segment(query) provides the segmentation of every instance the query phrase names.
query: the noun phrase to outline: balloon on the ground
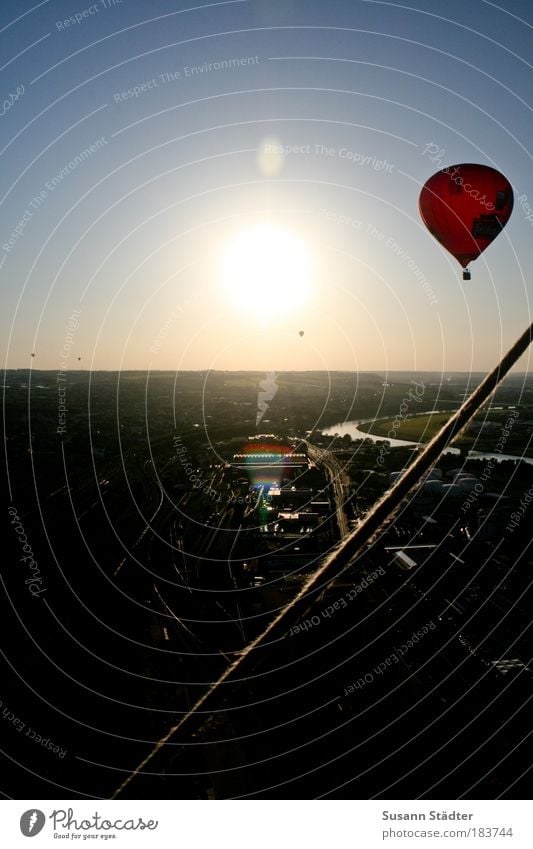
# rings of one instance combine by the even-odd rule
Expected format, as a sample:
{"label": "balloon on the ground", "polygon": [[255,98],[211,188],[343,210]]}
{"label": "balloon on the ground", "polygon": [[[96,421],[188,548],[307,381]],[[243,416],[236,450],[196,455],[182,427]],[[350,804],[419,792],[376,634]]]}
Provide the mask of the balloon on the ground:
{"label": "balloon on the ground", "polygon": [[[507,178],[493,167],[477,164],[459,164],[442,169],[427,180],[422,189],[419,200],[419,210],[423,221],[430,232],[457,260],[464,269],[486,249],[506,225],[513,210],[513,190]],[[463,279],[470,279],[470,273],[465,269]]]}

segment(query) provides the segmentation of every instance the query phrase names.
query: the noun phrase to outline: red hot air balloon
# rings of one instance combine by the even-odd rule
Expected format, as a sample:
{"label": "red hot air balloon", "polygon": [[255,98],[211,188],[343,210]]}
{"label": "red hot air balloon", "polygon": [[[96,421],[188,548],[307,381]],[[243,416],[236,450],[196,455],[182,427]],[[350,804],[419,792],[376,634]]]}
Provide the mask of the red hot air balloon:
{"label": "red hot air balloon", "polygon": [[462,279],[469,280],[471,275],[466,266],[481,254],[503,229],[510,217],[513,207],[513,190],[507,178],[492,167],[478,164],[460,164],[445,168],[430,177],[422,188],[419,200],[419,208],[422,219],[430,232],[458,261],[464,270]]}

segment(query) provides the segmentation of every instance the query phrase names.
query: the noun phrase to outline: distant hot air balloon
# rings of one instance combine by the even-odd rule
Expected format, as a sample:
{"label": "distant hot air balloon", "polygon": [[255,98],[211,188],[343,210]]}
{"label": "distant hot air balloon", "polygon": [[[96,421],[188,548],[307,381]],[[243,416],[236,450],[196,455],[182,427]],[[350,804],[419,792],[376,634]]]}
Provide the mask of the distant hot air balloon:
{"label": "distant hot air balloon", "polygon": [[302,330],[299,331],[299,336],[302,337],[304,336],[304,331]]}
{"label": "distant hot air balloon", "polygon": [[428,179],[422,189],[419,200],[419,208],[422,219],[430,232],[458,261],[464,270],[462,279],[470,280],[468,263],[476,259],[498,235],[509,220],[513,207],[513,190],[507,178],[492,167],[478,164],[461,164],[444,168]]}

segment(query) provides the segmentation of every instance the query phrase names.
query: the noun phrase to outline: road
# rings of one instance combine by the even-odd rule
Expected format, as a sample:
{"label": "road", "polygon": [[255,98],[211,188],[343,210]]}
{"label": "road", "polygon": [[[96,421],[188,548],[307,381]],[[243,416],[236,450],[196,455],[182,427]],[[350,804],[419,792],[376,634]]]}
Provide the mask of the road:
{"label": "road", "polygon": [[348,490],[350,483],[350,479],[344,472],[340,463],[332,453],[324,449],[320,449],[306,441],[309,458],[315,463],[318,468],[322,468],[326,472],[333,490],[336,512],[336,516],[340,534],[342,538],[349,533],[349,526],[347,517],[344,509],[344,505],[348,497]]}

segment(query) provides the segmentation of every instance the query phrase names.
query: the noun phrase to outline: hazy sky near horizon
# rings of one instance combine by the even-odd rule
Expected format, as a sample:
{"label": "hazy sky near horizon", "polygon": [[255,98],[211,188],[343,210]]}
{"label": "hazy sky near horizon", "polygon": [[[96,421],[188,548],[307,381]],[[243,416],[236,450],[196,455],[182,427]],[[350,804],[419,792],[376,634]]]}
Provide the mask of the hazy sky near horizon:
{"label": "hazy sky near horizon", "polygon": [[[2,85],[0,194],[2,322],[6,367],[125,369],[321,369],[487,371],[530,320],[533,214],[531,71],[533,7],[528,0],[423,1],[339,0],[236,0],[219,3],[184,3],[179,0],[47,0],[37,3],[7,0],[0,7]],[[418,197],[424,181],[440,168],[462,162],[479,162],[500,169],[514,186],[515,208],[507,228],[473,265],[471,283],[463,284],[459,265],[427,232],[418,215]],[[530,353],[517,364],[520,372],[531,368]]]}

